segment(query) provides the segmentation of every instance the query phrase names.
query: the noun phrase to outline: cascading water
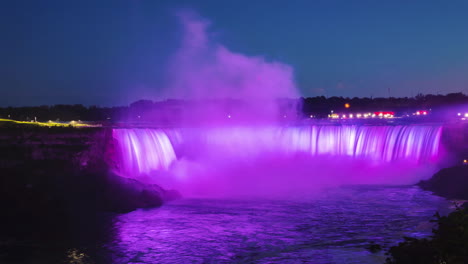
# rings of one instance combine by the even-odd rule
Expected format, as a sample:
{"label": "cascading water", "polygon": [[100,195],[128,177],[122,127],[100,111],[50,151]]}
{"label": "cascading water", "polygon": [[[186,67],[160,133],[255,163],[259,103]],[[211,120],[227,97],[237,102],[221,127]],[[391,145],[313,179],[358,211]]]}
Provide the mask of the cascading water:
{"label": "cascading water", "polygon": [[117,143],[119,151],[118,152],[117,163],[119,168],[118,172],[123,175],[128,177],[137,176],[140,174],[146,174],[156,170],[167,170],[172,162],[177,159],[170,140],[166,132],[161,130],[149,129],[113,129],[113,136]]}
{"label": "cascading water", "polygon": [[185,148],[192,149],[191,153],[204,153],[208,150],[215,150],[215,155],[228,157],[231,161],[233,157],[252,158],[265,153],[289,154],[300,153],[306,153],[311,156],[351,157],[379,162],[405,161],[411,163],[428,163],[436,161],[439,155],[439,149],[442,127],[438,126],[411,125],[399,126],[353,126],[314,125],[310,126],[290,127],[228,127],[193,129],[182,129],[178,132],[169,132],[158,129],[114,129],[113,134],[121,153],[117,160],[120,166],[119,173],[123,175],[132,176],[140,174],[146,174],[159,170],[168,170],[171,164],[177,160],[175,146],[177,141],[180,146],[181,136],[185,143]]}
{"label": "cascading water", "polygon": [[412,126],[315,126],[296,128],[294,127],[285,129],[282,135],[281,140],[286,143],[285,147],[294,151],[300,150],[315,155],[325,155],[348,156],[387,162],[405,159],[409,159],[415,162],[426,162],[437,158],[439,150],[439,145],[442,127],[436,126],[420,126],[414,125]]}

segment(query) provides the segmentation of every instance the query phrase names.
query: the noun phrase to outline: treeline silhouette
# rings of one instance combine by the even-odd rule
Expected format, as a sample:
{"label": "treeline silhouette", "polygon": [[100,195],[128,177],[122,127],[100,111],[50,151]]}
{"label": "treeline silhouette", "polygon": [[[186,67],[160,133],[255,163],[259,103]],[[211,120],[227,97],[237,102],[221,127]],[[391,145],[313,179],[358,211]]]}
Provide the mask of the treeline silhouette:
{"label": "treeline silhouette", "polygon": [[[28,121],[33,120],[45,122],[49,120],[54,121],[68,121],[72,120],[93,121],[118,120],[149,120],[157,116],[159,120],[169,120],[179,115],[186,109],[193,105],[214,104],[222,105],[221,111],[228,113],[243,105],[244,101],[232,99],[197,101],[177,100],[171,99],[169,100],[156,102],[148,100],[140,100],[133,103],[128,106],[108,107],[91,106],[87,107],[80,104],[66,105],[61,104],[50,106],[45,105],[30,107],[6,107],[0,108],[0,118]],[[281,111],[290,111],[292,107],[298,116],[327,117],[333,110],[335,113],[348,112],[393,111],[399,114],[411,113],[418,110],[431,110],[435,112],[448,107],[456,107],[468,104],[468,96],[462,93],[451,93],[446,95],[420,94],[414,97],[391,98],[326,97],[322,96],[293,99],[279,99],[278,101]],[[349,104],[349,108],[345,108],[345,104]]]}
{"label": "treeline silhouette", "polygon": [[[355,98],[332,97],[326,98],[322,96],[320,97],[316,97],[302,98],[303,102],[302,107],[302,112],[307,115],[314,114],[312,115],[327,116],[332,110],[335,112],[363,112],[386,111],[393,111],[399,114],[410,114],[419,110],[434,110],[435,112],[450,107],[458,107],[468,104],[468,96],[462,93],[450,93],[446,95],[419,94],[414,97],[403,97],[397,98],[393,97],[387,98],[361,98],[353,97]],[[345,108],[345,104],[349,104],[350,108]]]}

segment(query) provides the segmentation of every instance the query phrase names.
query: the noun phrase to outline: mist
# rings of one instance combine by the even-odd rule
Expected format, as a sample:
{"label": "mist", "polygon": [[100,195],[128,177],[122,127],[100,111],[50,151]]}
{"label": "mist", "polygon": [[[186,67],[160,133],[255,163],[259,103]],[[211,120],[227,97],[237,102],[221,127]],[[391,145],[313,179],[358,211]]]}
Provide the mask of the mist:
{"label": "mist", "polygon": [[186,9],[177,11],[176,16],[182,29],[182,42],[176,53],[172,56],[167,68],[167,82],[165,97],[170,98],[186,99],[195,102],[184,117],[185,121],[195,119],[202,120],[206,123],[220,123],[228,118],[235,120],[262,120],[273,121],[277,119],[280,113],[278,100],[284,98],[298,98],[299,94],[294,79],[294,71],[292,67],[284,63],[273,61],[267,61],[263,56],[249,56],[234,52],[222,44],[214,40],[210,31],[211,22],[207,19],[202,17],[194,11]]}
{"label": "mist", "polygon": [[176,15],[182,29],[181,45],[168,63],[166,97],[183,99],[187,101],[180,122],[170,129],[140,129],[114,130],[114,136],[120,143],[122,169],[116,171],[122,175],[131,175],[142,181],[158,184],[165,188],[180,190],[184,196],[264,196],[293,195],[300,192],[313,193],[328,187],[350,184],[413,184],[428,177],[436,170],[441,151],[439,147],[441,126],[397,126],[315,125],[311,123],[302,126],[292,123],[278,122],[289,115],[294,115],[295,106],[283,108],[279,100],[297,98],[299,94],[295,84],[293,67],[280,62],[268,61],[260,56],[249,56],[234,52],[213,39],[210,29],[211,22],[192,10],[179,10]]}
{"label": "mist", "polygon": [[141,181],[158,184],[164,188],[179,190],[185,196],[213,196],[217,197],[250,196],[273,197],[295,195],[299,193],[317,193],[326,188],[344,185],[363,184],[405,185],[415,183],[432,175],[438,168],[444,156],[444,150],[440,143],[442,128],[436,125],[404,126],[342,126],[326,125],[282,126],[278,125],[262,126],[247,126],[243,125],[165,129],[114,129],[114,137],[117,141],[122,158],[115,163],[122,165],[116,172],[121,175],[131,175]]}

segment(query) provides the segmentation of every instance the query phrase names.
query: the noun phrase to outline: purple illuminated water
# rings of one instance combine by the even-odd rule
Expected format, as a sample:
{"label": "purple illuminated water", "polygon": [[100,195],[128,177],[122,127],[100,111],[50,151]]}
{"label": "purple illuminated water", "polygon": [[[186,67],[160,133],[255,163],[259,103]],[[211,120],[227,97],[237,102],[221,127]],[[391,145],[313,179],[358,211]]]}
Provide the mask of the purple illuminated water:
{"label": "purple illuminated water", "polygon": [[225,126],[163,130],[159,129],[114,129],[113,133],[117,148],[117,173],[124,176],[148,180],[168,188],[174,188],[181,191],[184,195],[220,195],[281,194],[298,191],[313,191],[326,186],[348,184],[409,184],[430,176],[434,171],[441,154],[440,138],[443,129],[439,126],[425,125],[414,125],[394,126],[312,125],[283,127],[275,126]]}
{"label": "purple illuminated water", "polygon": [[105,252],[111,252],[113,263],[317,263],[384,263],[385,257],[382,252],[374,254],[365,249],[372,242],[385,246],[395,245],[404,236],[422,237],[430,234],[432,225],[428,221],[436,211],[447,211],[448,206],[446,201],[414,186],[350,186],[328,189],[317,195],[305,197],[296,197],[286,200],[264,199],[184,199],[167,204],[160,208],[149,210],[140,210],[119,216],[115,220],[116,238],[105,245]]}
{"label": "purple illuminated water", "polygon": [[422,178],[430,176],[441,156],[440,140],[442,131],[440,126],[423,125],[391,126],[352,126],[313,125],[292,127],[266,126],[220,126],[172,129],[117,129],[113,131],[117,156],[116,172],[124,176],[137,178],[179,190],[186,198],[166,204],[161,208],[135,211],[114,218],[115,237],[103,245],[105,254],[111,254],[113,263],[311,263],[384,263],[384,253],[371,253],[366,248],[373,242],[387,247],[394,245],[404,236],[423,237],[429,235],[432,227],[429,221],[435,212],[448,210],[448,202],[414,186],[400,184],[411,184]]}

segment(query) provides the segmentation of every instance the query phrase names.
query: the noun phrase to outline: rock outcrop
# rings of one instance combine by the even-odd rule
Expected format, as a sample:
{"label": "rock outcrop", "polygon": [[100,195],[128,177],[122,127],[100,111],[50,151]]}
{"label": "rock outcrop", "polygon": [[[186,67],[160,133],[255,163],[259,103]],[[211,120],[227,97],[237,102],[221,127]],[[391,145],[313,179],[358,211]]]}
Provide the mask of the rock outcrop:
{"label": "rock outcrop", "polygon": [[18,235],[18,230],[12,230],[11,227],[19,227],[21,232],[27,236],[46,233],[51,236],[59,234],[64,230],[68,230],[67,226],[73,226],[76,221],[91,221],[94,216],[103,213],[124,213],[140,208],[147,208],[161,206],[164,200],[175,197],[173,192],[168,192],[156,185],[145,184],[133,179],[120,177],[112,173],[108,163],[106,153],[111,136],[111,131],[106,129],[42,128],[5,128],[0,131],[0,206],[2,213],[0,220],[0,234],[4,235],[11,231]]}
{"label": "rock outcrop", "polygon": [[461,165],[448,168],[445,168],[436,173],[433,177],[428,180],[422,181],[417,184],[425,190],[431,191],[435,194],[449,199],[457,199],[468,200],[468,165]]}

